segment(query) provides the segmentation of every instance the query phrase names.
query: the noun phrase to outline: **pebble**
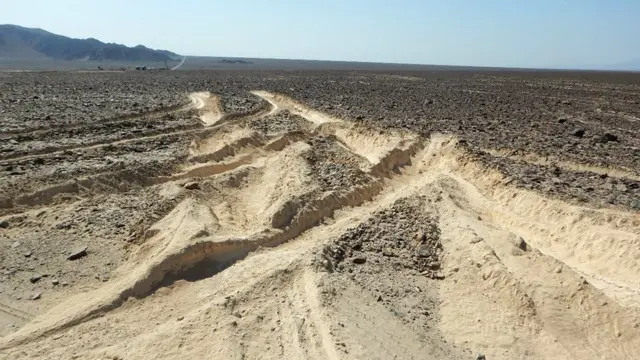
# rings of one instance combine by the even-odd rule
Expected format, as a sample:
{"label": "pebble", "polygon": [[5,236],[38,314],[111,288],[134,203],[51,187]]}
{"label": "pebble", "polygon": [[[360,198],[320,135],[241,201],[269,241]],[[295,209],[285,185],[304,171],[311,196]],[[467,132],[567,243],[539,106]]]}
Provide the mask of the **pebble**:
{"label": "pebble", "polygon": [[9,222],[7,220],[4,220],[0,221],[0,228],[1,228],[5,229],[9,227]]}
{"label": "pebble", "polygon": [[59,281],[56,279],[52,279],[52,281],[51,281],[54,286],[59,284]]}
{"label": "pebble", "polygon": [[383,256],[391,257],[395,256],[395,254],[392,249],[388,248],[383,248],[382,253]]}
{"label": "pebble", "polygon": [[355,264],[363,264],[367,261],[366,257],[362,256],[360,256],[353,258],[352,261]]}
{"label": "pebble", "polygon": [[584,135],[586,130],[578,128],[580,129],[575,129],[571,134],[576,137],[582,138]]}
{"label": "pebble", "polygon": [[43,277],[40,275],[35,275],[30,278],[30,282],[35,284],[36,283]]}
{"label": "pebble", "polygon": [[39,292],[32,295],[33,296],[29,299],[33,300],[37,300],[41,298],[42,294],[43,293]]}
{"label": "pebble", "polygon": [[87,246],[83,246],[78,248],[77,248],[71,252],[67,259],[72,261],[75,260],[79,259],[87,255]]}
{"label": "pebble", "polygon": [[192,190],[200,189],[200,184],[197,182],[189,182],[184,185],[184,187],[185,189]]}
{"label": "pebble", "polygon": [[478,236],[476,237],[475,237],[469,242],[472,244],[476,244],[484,240],[483,239],[483,238]]}

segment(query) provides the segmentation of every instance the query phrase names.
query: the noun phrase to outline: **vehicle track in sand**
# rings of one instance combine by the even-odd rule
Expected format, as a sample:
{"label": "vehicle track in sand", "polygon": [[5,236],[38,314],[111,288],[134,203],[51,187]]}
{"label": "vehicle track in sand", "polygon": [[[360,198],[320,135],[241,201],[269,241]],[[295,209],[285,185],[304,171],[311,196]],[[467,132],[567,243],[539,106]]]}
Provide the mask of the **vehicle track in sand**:
{"label": "vehicle track in sand", "polygon": [[[144,187],[159,191],[191,189],[171,211],[137,235],[136,245],[108,282],[87,293],[68,294],[60,304],[44,309],[21,329],[0,339],[0,354],[16,359],[72,356],[144,358],[308,358],[312,359],[413,358],[470,358],[468,351],[484,353],[490,359],[578,359],[582,358],[631,359],[640,351],[639,268],[640,215],[620,209],[599,209],[577,206],[508,185],[502,175],[472,160],[453,135],[433,135],[427,139],[407,131],[383,131],[331,117],[284,96],[256,90],[271,106],[249,115],[232,117],[213,115],[203,122],[212,126],[196,134],[183,163],[170,173],[146,179]],[[387,236],[421,224],[409,218],[418,213],[434,220],[434,234]],[[402,262],[406,258],[429,262],[427,272]],[[398,204],[408,199],[420,205],[404,214]],[[424,248],[424,237],[432,236],[440,250]],[[379,213],[396,209],[386,226]],[[258,124],[254,120],[265,118],[272,122]],[[283,128],[277,121],[292,123]],[[363,223],[362,232],[352,232]]]}

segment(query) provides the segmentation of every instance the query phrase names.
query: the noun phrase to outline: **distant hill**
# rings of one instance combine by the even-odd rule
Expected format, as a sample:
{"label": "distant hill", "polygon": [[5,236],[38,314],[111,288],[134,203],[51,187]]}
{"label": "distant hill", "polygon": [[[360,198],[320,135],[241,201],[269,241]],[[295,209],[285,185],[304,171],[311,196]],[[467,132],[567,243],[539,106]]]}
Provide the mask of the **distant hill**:
{"label": "distant hill", "polygon": [[166,50],[154,50],[141,45],[133,47],[112,43],[104,43],[94,38],[82,39],[71,38],[51,33],[41,29],[27,28],[15,25],[0,25],[0,59],[19,60],[75,60],[98,61],[132,61],[159,62],[177,59],[179,55]]}

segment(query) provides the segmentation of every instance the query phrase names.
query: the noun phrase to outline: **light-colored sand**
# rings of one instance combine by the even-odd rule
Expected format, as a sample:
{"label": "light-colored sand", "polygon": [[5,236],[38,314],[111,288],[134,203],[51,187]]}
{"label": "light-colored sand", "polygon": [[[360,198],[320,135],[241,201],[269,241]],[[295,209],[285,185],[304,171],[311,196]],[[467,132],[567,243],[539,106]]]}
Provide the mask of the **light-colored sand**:
{"label": "light-colored sand", "polygon": [[[637,262],[640,246],[640,215],[633,213],[579,207],[506,185],[499,174],[470,161],[452,136],[435,136],[427,140],[408,133],[385,133],[340,121],[279,95],[253,92],[269,101],[275,112],[285,108],[316,124],[310,134],[333,134],[338,144],[371,162],[363,169],[373,180],[342,193],[325,192],[306,159],[311,149],[304,140],[269,147],[267,138],[255,143],[237,141],[258,136],[230,123],[196,145],[192,156],[215,152],[232,143],[237,145],[228,155],[208,158],[158,187],[164,196],[177,196],[186,180],[198,181],[201,188],[145,232],[146,241],[132,250],[130,257],[106,286],[85,294],[78,294],[41,314],[14,333],[0,339],[0,357],[15,359],[37,358],[170,359],[471,359],[481,352],[489,359],[635,359],[640,350],[640,267]],[[438,300],[430,311],[437,315],[427,329],[417,331],[408,320],[378,301],[375,294],[360,287],[347,276],[341,278],[317,266],[318,252],[344,233],[400,199],[419,196],[433,200],[422,211],[437,217],[443,251],[442,270],[445,279],[427,281]],[[375,283],[376,273],[363,274]],[[392,298],[402,302],[401,293]]]}
{"label": "light-colored sand", "polygon": [[198,92],[190,94],[190,98],[194,107],[195,108],[200,110],[201,114],[200,118],[205,126],[212,126],[222,118],[223,113],[219,97],[215,95],[208,92]]}

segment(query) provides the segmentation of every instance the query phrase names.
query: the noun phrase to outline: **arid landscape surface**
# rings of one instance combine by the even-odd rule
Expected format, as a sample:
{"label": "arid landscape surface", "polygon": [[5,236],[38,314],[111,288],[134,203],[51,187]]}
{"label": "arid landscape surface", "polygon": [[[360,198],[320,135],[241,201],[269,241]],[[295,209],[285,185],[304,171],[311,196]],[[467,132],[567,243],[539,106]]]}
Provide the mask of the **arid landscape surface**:
{"label": "arid landscape surface", "polygon": [[441,71],[422,72],[324,71],[0,72],[0,359],[452,359],[637,359],[640,343],[640,74],[543,71]]}

